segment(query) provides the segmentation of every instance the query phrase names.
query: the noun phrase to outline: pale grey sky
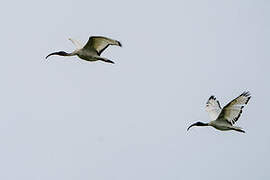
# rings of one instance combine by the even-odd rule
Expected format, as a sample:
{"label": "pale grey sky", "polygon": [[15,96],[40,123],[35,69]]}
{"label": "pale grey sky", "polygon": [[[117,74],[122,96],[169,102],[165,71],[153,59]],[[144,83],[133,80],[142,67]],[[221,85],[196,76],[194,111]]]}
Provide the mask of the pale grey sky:
{"label": "pale grey sky", "polygon": [[[6,1],[1,3],[0,11],[1,27],[1,43],[0,80],[1,84],[0,97],[0,179],[7,180],[139,180],[159,180],[200,179],[215,180],[242,179],[249,180],[270,178],[269,164],[270,158],[269,108],[270,26],[270,2],[265,0],[232,0],[216,1],[212,0],[166,1],[144,0],[128,1],[124,0],[102,1],[59,0],[35,1]],[[235,132],[220,132],[210,127],[194,128],[186,132],[188,125],[199,120],[205,122],[211,121],[204,109],[205,104],[210,95],[215,94],[223,106],[245,90],[250,90],[252,97],[237,124],[245,129],[246,134]],[[56,50],[72,51],[74,47],[68,38],[72,37],[85,43],[91,35],[101,35],[122,41],[123,48],[111,47],[106,50],[103,55],[117,63],[113,65],[100,62],[90,63],[75,57],[52,57],[46,62],[44,56]]]}

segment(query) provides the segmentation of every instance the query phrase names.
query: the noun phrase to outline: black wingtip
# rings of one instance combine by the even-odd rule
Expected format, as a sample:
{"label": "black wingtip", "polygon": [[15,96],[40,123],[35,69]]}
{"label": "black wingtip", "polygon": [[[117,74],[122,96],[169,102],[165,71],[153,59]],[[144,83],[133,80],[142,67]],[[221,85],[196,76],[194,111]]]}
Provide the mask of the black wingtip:
{"label": "black wingtip", "polygon": [[119,46],[122,47],[122,45],[120,41],[117,41]]}
{"label": "black wingtip", "polygon": [[214,99],[212,100],[216,100],[216,97],[213,95],[212,94],[209,98],[209,100]]}
{"label": "black wingtip", "polygon": [[247,101],[244,103],[247,104],[248,103],[251,97],[251,93],[248,91],[243,92],[241,95],[247,97]]}
{"label": "black wingtip", "polygon": [[248,97],[251,97],[251,93],[248,91],[244,91],[241,95]]}

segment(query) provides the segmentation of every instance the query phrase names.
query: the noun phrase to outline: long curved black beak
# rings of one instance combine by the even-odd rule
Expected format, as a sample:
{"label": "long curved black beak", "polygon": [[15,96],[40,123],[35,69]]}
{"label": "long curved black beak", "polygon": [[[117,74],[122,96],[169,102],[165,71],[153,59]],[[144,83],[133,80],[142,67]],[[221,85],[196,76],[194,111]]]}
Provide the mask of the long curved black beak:
{"label": "long curved black beak", "polygon": [[210,124],[201,122],[197,122],[193,124],[188,127],[187,132],[191,127],[196,126],[210,126],[208,125]]}
{"label": "long curved black beak", "polygon": [[46,59],[51,56],[54,55],[64,56],[68,56],[69,54],[63,51],[58,51],[60,52],[54,52],[46,56]]}
{"label": "long curved black beak", "polygon": [[57,52],[53,52],[55,53],[52,53],[48,55],[47,55],[45,59],[46,59],[50,56],[53,55],[57,55]]}
{"label": "long curved black beak", "polygon": [[191,125],[187,128],[187,131],[192,127],[197,125],[197,123],[195,123]]}

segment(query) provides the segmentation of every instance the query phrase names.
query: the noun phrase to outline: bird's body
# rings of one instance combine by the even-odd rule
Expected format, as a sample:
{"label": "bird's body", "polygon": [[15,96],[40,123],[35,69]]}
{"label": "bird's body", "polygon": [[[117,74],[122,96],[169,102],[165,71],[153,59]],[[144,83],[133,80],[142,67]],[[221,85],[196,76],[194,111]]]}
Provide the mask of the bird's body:
{"label": "bird's body", "polygon": [[234,130],[240,132],[246,132],[240,127],[234,126],[235,123],[239,118],[242,112],[243,107],[246,105],[251,97],[249,92],[244,92],[239,96],[226,105],[223,109],[221,107],[218,100],[213,96],[211,96],[208,100],[206,104],[206,110],[209,114],[212,120],[208,123],[197,122],[188,127],[188,131],[192,126],[211,126],[219,130],[223,131]]}
{"label": "bird's body", "polygon": [[210,121],[208,124],[208,125],[213,127],[219,130],[224,131],[233,130],[240,131],[238,130],[243,131],[242,128],[236,126],[230,125],[232,124],[227,123],[225,119],[224,120],[221,119],[219,120]]}
{"label": "bird's body", "polygon": [[93,50],[89,51],[89,50],[82,49],[76,52],[77,57],[78,56],[82,59],[88,61],[96,61],[100,59],[101,58],[97,53],[97,52]]}
{"label": "bird's body", "polygon": [[100,36],[93,36],[92,38],[91,36],[85,46],[82,46],[80,42],[76,41],[77,40],[70,39],[77,49],[71,53],[67,53],[63,51],[56,52],[49,54],[46,58],[46,60],[49,56],[53,55],[66,56],[74,56],[76,55],[82,59],[88,61],[99,61],[97,60],[103,61],[109,63],[114,63],[114,62],[106,58],[100,56],[103,51],[110,45],[114,45],[119,46],[121,47],[121,43],[119,41],[104,37]]}

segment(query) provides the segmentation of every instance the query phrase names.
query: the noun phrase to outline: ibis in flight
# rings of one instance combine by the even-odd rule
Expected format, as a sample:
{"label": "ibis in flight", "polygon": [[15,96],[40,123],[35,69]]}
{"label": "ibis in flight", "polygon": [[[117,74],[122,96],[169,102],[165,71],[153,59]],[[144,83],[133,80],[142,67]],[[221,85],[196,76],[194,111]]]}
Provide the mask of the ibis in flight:
{"label": "ibis in flight", "polygon": [[103,51],[110,45],[122,46],[120,42],[116,40],[111,39],[106,37],[98,36],[91,36],[85,46],[82,46],[81,43],[73,39],[69,38],[70,41],[76,46],[76,50],[70,53],[69,53],[62,51],[54,52],[50,54],[46,57],[46,59],[50,56],[54,55],[65,56],[74,56],[76,55],[82,59],[88,61],[97,61],[99,60],[108,63],[114,63],[114,62],[106,58],[100,56]]}
{"label": "ibis in flight", "polygon": [[215,96],[211,96],[208,100],[206,104],[206,110],[209,114],[210,118],[213,120],[208,123],[198,122],[197,122],[189,126],[187,130],[194,126],[211,126],[217,129],[222,131],[233,130],[244,133],[246,132],[240,127],[234,126],[234,125],[237,121],[241,115],[242,111],[244,107],[249,101],[251,97],[249,92],[247,91],[248,92],[244,92],[239,96],[226,105],[225,107],[221,108],[219,101],[217,100]]}

